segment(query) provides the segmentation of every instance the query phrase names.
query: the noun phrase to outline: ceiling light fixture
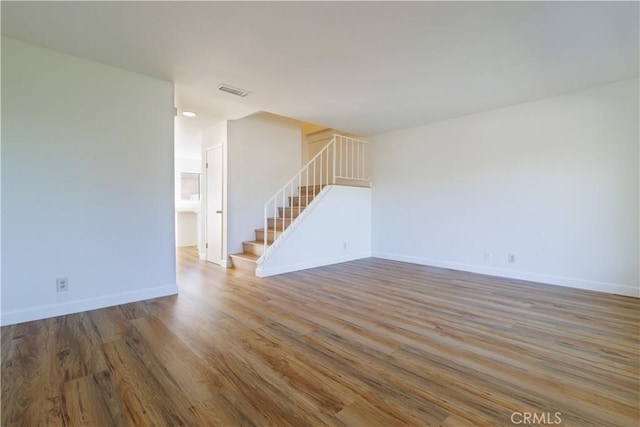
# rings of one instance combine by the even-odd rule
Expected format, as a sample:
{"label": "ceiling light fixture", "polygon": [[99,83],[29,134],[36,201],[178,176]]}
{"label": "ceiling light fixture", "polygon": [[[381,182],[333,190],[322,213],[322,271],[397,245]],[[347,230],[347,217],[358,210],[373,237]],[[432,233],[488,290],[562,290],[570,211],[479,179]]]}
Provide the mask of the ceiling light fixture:
{"label": "ceiling light fixture", "polygon": [[196,117],[197,115],[196,113],[189,111],[183,111],[182,114],[183,116],[188,117]]}

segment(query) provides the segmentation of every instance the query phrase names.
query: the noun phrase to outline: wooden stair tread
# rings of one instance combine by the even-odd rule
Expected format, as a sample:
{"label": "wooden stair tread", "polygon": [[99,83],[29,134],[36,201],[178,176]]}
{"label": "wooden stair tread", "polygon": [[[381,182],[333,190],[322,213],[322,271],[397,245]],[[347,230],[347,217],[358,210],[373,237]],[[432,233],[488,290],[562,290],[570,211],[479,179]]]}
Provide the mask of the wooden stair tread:
{"label": "wooden stair tread", "polygon": [[[244,241],[242,242],[243,244],[254,245],[264,246],[264,241],[261,241],[256,240],[252,241]],[[268,244],[267,246],[269,246]]]}
{"label": "wooden stair tread", "polygon": [[[277,225],[276,229],[278,233],[281,233],[288,228],[288,223],[287,226],[286,225],[283,229],[282,225]],[[274,229],[273,227],[270,227],[269,232],[272,233]]]}
{"label": "wooden stair tread", "polygon": [[[266,230],[271,236],[275,233],[279,236],[283,233],[283,230],[279,229],[274,230],[273,226],[266,229]],[[265,230],[264,228],[260,228],[254,230],[255,233],[264,235],[265,231]],[[256,241],[262,241],[262,239],[257,237],[256,236]]]}
{"label": "wooden stair tread", "polygon": [[300,186],[298,187],[298,191],[299,195],[303,195],[310,194],[317,195],[323,188],[327,186],[328,185],[322,184],[324,185],[318,185],[312,186],[314,185],[306,186]]}
{"label": "wooden stair tread", "polygon": [[278,217],[274,218],[269,218],[268,221],[268,229],[270,233],[274,230],[274,226],[275,224],[275,229],[280,232],[283,231],[283,226],[285,230],[295,219],[295,218],[292,219],[287,217],[283,218],[284,217]]}
{"label": "wooden stair tread", "polygon": [[255,241],[264,243],[265,237],[267,238],[267,245],[273,244],[276,239],[280,237],[283,233],[283,227],[277,227],[276,231],[272,228],[267,229],[266,233],[264,228],[254,230],[255,237]]}
{"label": "wooden stair tread", "polygon": [[256,262],[260,257],[257,255],[250,253],[242,252],[244,253],[231,254],[230,257],[244,260],[254,262]]}
{"label": "wooden stair tread", "polygon": [[233,268],[236,270],[244,272],[255,275],[255,270],[257,266],[257,260],[259,259],[259,255],[246,252],[241,253],[231,254],[230,256]]}

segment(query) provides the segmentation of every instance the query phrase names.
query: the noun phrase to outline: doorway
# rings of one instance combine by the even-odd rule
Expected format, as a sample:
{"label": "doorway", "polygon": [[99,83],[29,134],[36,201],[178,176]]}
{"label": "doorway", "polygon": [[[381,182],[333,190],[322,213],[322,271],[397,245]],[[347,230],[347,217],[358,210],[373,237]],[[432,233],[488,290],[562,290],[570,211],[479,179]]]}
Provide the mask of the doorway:
{"label": "doorway", "polygon": [[227,263],[223,259],[223,240],[222,236],[223,226],[223,159],[222,146],[217,146],[206,150],[206,180],[207,184],[206,205],[206,260],[219,265],[224,265]]}

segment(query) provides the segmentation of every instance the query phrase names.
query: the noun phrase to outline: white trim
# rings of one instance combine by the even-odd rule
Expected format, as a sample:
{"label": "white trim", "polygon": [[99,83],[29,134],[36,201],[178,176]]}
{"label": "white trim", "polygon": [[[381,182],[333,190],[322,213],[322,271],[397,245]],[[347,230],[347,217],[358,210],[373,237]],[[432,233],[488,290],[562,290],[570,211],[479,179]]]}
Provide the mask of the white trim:
{"label": "white trim", "polygon": [[206,252],[201,252],[203,251],[199,252],[199,259],[202,260],[206,261]]}
{"label": "white trim", "polygon": [[30,321],[76,313],[118,305],[150,299],[178,294],[178,288],[177,284],[171,284],[165,286],[115,294],[66,302],[58,304],[53,304],[20,310],[16,310],[2,313],[0,323],[3,326]]}
{"label": "white trim", "polygon": [[371,257],[371,253],[367,252],[347,255],[321,259],[308,262],[284,265],[266,269],[262,266],[258,266],[256,269],[256,277],[267,277],[280,274],[301,270],[324,266]]}
{"label": "white trim", "polygon": [[635,297],[640,297],[640,287],[636,287],[619,284],[592,281],[581,279],[529,272],[504,269],[445,261],[392,253],[374,251],[372,254],[373,257],[430,266],[470,272],[501,277],[535,282],[547,284],[614,294]]}

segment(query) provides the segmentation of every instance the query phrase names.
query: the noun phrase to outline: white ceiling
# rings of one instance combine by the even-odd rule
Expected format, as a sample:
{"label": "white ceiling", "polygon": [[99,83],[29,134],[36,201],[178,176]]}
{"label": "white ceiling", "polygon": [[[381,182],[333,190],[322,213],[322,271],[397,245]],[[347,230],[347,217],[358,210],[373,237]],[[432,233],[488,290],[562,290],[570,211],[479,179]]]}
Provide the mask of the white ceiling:
{"label": "white ceiling", "polygon": [[[639,2],[588,2],[208,2],[1,2],[2,34],[166,80],[175,81],[177,108],[198,112],[198,119],[179,118],[185,130],[200,131],[220,120],[237,118],[262,110],[358,134],[368,135],[534,100],[639,75]],[[222,82],[254,92],[244,100],[216,90]]]}

